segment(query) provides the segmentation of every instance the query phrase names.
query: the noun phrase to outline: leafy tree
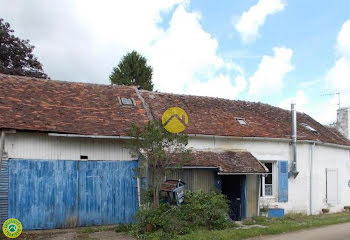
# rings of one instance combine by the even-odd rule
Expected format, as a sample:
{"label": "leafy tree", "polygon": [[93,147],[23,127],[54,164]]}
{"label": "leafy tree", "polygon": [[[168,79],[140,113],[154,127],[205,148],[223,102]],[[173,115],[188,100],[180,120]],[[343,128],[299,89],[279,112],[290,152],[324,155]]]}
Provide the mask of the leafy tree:
{"label": "leafy tree", "polygon": [[141,128],[133,124],[131,127],[131,135],[133,138],[130,143],[129,147],[143,160],[139,166],[139,173],[144,173],[148,178],[153,198],[152,202],[154,207],[159,207],[160,186],[164,182],[164,178],[167,172],[174,170],[174,167],[178,167],[189,160],[189,154],[190,152],[186,147],[188,143],[188,136],[183,134],[173,134],[164,129],[161,123],[157,121],[151,121]]}
{"label": "leafy tree", "polygon": [[125,85],[137,85],[146,90],[153,91],[152,74],[153,70],[152,67],[147,65],[147,59],[135,51],[133,51],[124,56],[120,62],[117,67],[113,68],[113,71],[109,78],[112,84]]}
{"label": "leafy tree", "polygon": [[30,45],[29,40],[22,40],[12,34],[15,31],[10,28],[10,24],[6,22],[0,18],[0,73],[15,75],[35,77],[42,78],[49,78],[44,72],[41,64],[33,54],[34,46]]}

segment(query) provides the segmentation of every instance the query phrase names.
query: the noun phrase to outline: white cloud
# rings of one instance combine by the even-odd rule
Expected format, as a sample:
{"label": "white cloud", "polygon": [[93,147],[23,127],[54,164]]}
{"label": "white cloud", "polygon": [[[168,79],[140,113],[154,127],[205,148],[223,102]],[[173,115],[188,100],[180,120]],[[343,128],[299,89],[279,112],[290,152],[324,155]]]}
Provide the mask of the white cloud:
{"label": "white cloud", "polygon": [[[217,40],[208,33],[204,31],[200,23],[201,15],[196,12],[189,12],[183,5],[179,5],[174,12],[168,29],[164,33],[149,49],[148,55],[152,66],[154,66],[154,76],[153,80],[157,89],[161,91],[218,97],[234,99],[246,88],[246,81],[243,76],[244,72],[240,66],[231,61],[222,59],[217,53],[218,44]],[[218,72],[224,69],[229,72],[238,74],[235,80],[235,85],[232,84],[232,80],[230,76]]]}
{"label": "white cloud", "polygon": [[259,0],[257,4],[253,6],[247,11],[242,14],[238,21],[235,25],[236,30],[241,34],[241,37],[244,43],[255,41],[259,34],[259,29],[264,23],[267,16],[274,14],[285,9],[286,4],[281,0]]}
{"label": "white cloud", "polygon": [[333,97],[324,104],[325,105],[321,107],[322,111],[318,111],[315,115],[315,116],[317,119],[319,121],[324,124],[330,124],[336,121],[337,105],[338,101],[338,97]]}
{"label": "white cloud", "polygon": [[184,91],[186,85],[190,84],[191,82],[203,79],[209,79],[214,77],[217,70],[223,67],[223,59],[217,56],[218,41],[202,29],[200,22],[200,14],[195,12],[188,12],[183,5],[179,5],[174,12],[170,22],[169,28],[165,31],[163,35],[150,46],[148,53],[150,63],[154,68],[154,76],[153,80],[157,89],[162,91],[179,93]]}
{"label": "white cloud", "polygon": [[[340,97],[341,107],[349,107],[350,99],[350,82],[349,78],[350,74],[350,19],[343,24],[339,33],[338,32],[336,47],[337,59],[332,68],[328,70],[325,77],[326,81],[326,84],[331,91],[336,92],[340,91]],[[336,121],[336,111],[338,107],[338,96],[334,96],[328,101],[323,104],[319,108],[323,110],[315,115],[318,120],[325,123],[330,123]]]}
{"label": "white cloud", "polygon": [[264,55],[259,65],[257,70],[252,77],[249,78],[250,87],[249,89],[249,93],[252,97],[257,99],[265,95],[274,93],[278,92],[282,89],[283,85],[283,80],[286,74],[294,69],[291,60],[293,53],[292,49],[282,47],[273,48],[274,55],[272,56]]}
{"label": "white cloud", "polygon": [[206,82],[194,82],[190,84],[186,90],[186,93],[194,95],[209,96],[216,97],[220,97],[228,99],[236,99],[241,92],[245,90],[247,83],[244,77],[240,75],[235,78],[235,86],[232,85],[230,77],[226,75],[221,74],[216,77]]}
{"label": "white cloud", "polygon": [[328,81],[332,88],[342,90],[342,91],[346,90],[350,90],[350,82],[349,78],[350,74],[350,62],[346,60],[346,58],[345,57],[341,57],[341,58],[337,60],[335,64],[329,71],[326,76],[326,78]]}
{"label": "white cloud", "polygon": [[347,58],[347,60],[350,60],[350,19],[343,24],[341,30],[338,35],[337,40],[337,50],[340,55],[341,56]]}
{"label": "white cloud", "polygon": [[309,104],[309,100],[308,98],[302,90],[298,90],[296,96],[291,98],[286,99],[282,101],[278,104],[278,107],[285,108],[283,109],[290,110],[291,108],[291,103],[295,103],[297,111],[304,112],[305,112],[308,102]]}
{"label": "white cloud", "polygon": [[350,19],[343,24],[343,25],[338,35],[337,40],[337,45],[336,45],[338,56],[339,56],[334,66],[330,69],[326,75],[326,79],[328,83],[332,88],[342,90],[340,91],[345,91],[350,93],[350,82],[349,78],[350,74]]}

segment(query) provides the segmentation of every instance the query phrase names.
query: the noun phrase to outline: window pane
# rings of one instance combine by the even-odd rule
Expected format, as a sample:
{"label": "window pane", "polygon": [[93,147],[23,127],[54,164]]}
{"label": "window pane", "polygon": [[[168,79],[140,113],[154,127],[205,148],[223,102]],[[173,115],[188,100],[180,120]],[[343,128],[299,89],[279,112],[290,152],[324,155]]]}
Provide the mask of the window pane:
{"label": "window pane", "polygon": [[268,174],[265,178],[265,184],[272,184],[272,174]]}
{"label": "window pane", "polygon": [[265,196],[272,196],[272,185],[269,185],[265,184]]}
{"label": "window pane", "polygon": [[132,99],[128,98],[121,98],[122,105],[133,105]]}
{"label": "window pane", "polygon": [[238,122],[242,125],[247,125],[247,122],[245,120],[241,119],[237,119]]}

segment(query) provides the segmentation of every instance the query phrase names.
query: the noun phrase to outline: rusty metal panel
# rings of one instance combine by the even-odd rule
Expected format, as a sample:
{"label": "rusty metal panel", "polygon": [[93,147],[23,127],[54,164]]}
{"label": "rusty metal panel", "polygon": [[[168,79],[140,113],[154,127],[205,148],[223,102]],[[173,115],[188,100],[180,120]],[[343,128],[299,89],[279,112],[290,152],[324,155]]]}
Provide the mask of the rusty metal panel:
{"label": "rusty metal panel", "polygon": [[8,218],[8,191],[9,179],[8,162],[7,160],[3,159],[1,165],[0,185],[0,212],[1,224],[3,224]]}
{"label": "rusty metal panel", "polygon": [[171,172],[167,174],[167,179],[180,179],[186,183],[186,190],[194,191],[198,191],[200,190],[205,192],[209,192],[215,189],[215,177],[216,173],[215,170],[209,169],[179,169]]}

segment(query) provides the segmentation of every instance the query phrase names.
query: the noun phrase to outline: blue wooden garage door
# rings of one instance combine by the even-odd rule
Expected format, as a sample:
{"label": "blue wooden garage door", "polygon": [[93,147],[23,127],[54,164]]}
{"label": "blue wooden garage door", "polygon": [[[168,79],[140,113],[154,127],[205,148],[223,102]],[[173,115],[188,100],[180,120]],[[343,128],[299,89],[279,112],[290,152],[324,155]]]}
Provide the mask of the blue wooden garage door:
{"label": "blue wooden garage door", "polygon": [[137,161],[75,161],[59,160],[55,161],[45,160],[31,160],[13,159],[9,161],[9,175],[8,218],[18,218],[22,223],[24,229],[46,229],[107,224],[128,223],[132,222],[133,216],[137,210],[137,196],[136,179],[134,178]]}

